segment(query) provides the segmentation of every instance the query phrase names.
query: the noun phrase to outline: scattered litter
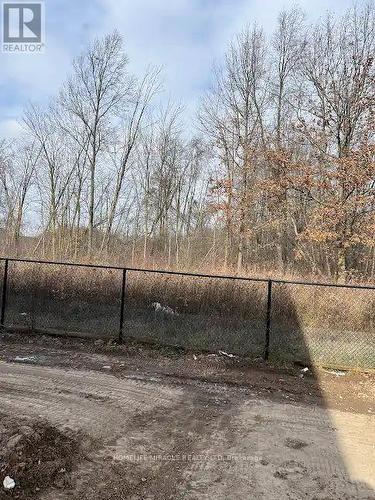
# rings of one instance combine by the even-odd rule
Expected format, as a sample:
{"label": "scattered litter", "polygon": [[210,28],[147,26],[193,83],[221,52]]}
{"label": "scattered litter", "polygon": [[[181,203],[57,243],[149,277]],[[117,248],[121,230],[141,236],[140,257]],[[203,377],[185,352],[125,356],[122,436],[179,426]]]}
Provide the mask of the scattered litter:
{"label": "scattered litter", "polygon": [[193,359],[196,360],[198,359],[196,355],[193,355]]}
{"label": "scattered litter", "polygon": [[338,377],[340,376],[344,376],[348,374],[346,373],[348,372],[340,370],[336,370],[332,369],[334,370],[325,370],[326,372],[334,375]]}
{"label": "scattered litter", "polygon": [[28,313],[24,312],[20,313],[21,316],[28,316]]}
{"label": "scattered litter", "polygon": [[178,315],[178,313],[168,306],[163,306],[158,302],[153,302],[151,305],[152,308],[158,313],[163,313],[169,315]]}
{"label": "scattered litter", "polygon": [[15,487],[15,483],[14,479],[9,476],[6,476],[3,481],[3,485],[4,489],[9,490],[13,489]]}
{"label": "scattered litter", "polygon": [[300,370],[302,373],[306,373],[310,370],[308,369],[310,368],[306,367]]}
{"label": "scattered litter", "polygon": [[102,369],[110,370],[111,368],[111,366],[107,365],[106,365],[102,367],[104,368]]}
{"label": "scattered litter", "polygon": [[36,360],[36,357],[34,356],[30,356],[26,357],[16,356],[14,359],[14,361],[22,362],[26,361],[30,361],[32,362]]}
{"label": "scattered litter", "polygon": [[219,354],[230,358],[234,358],[235,356],[235,355],[228,353],[224,351],[219,351]]}
{"label": "scattered litter", "polygon": [[215,354],[208,354],[207,357],[217,357],[217,355]]}

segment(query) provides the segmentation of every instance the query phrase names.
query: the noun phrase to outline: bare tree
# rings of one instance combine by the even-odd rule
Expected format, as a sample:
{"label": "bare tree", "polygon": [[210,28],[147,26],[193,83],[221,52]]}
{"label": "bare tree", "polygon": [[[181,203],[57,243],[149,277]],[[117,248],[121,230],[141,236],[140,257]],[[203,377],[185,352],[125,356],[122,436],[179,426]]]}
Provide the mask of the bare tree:
{"label": "bare tree", "polygon": [[73,64],[73,74],[64,87],[60,94],[60,102],[63,107],[76,118],[83,129],[88,139],[87,158],[90,171],[89,186],[88,221],[88,254],[92,255],[93,243],[93,233],[95,225],[95,187],[97,166],[99,157],[103,150],[107,141],[111,123],[111,119],[125,104],[125,100],[132,85],[131,78],[126,79],[125,69],[127,62],[127,58],[123,51],[122,38],[115,32],[101,40],[96,40]]}
{"label": "bare tree", "polygon": [[19,140],[15,145],[6,147],[5,143],[0,144],[0,176],[2,199],[3,217],[3,221],[5,228],[5,235],[8,240],[8,245],[12,246],[18,256],[20,239],[27,205],[27,201],[34,178],[36,165],[40,155],[40,147],[35,143],[29,143]]}
{"label": "bare tree", "polygon": [[41,225],[34,251],[76,258],[130,260],[142,259],[152,265],[231,268],[243,273],[246,269],[323,274],[341,279],[375,274],[374,229],[374,126],[375,106],[374,75],[375,23],[373,4],[367,3],[338,16],[328,15],[311,26],[297,7],[282,11],[274,34],[269,39],[258,25],[247,27],[233,39],[222,61],[214,67],[211,87],[203,98],[199,113],[199,132],[183,121],[182,107],[170,102],[163,106],[158,96],[161,89],[159,70],[150,68],[141,79],[127,73],[127,60],[120,35],[114,33],[94,42],[73,64],[72,74],[57,97],[45,109],[30,105],[23,116],[26,127],[23,139],[12,146],[0,140],[0,217],[5,244],[21,252],[26,219]]}
{"label": "bare tree", "polygon": [[108,213],[106,230],[102,246],[109,244],[124,181],[126,171],[130,163],[133,151],[138,140],[143,122],[146,116],[146,112],[153,98],[161,88],[160,81],[160,70],[156,68],[149,68],[142,80],[138,83],[135,83],[128,106],[127,116],[123,118],[124,124],[120,131],[120,136],[117,141],[120,143],[119,150],[119,157],[117,161],[114,190],[111,199]]}
{"label": "bare tree", "polygon": [[242,269],[245,243],[250,231],[250,200],[254,187],[257,164],[255,152],[264,148],[266,139],[265,124],[265,108],[267,101],[267,84],[266,80],[267,66],[264,34],[260,28],[255,26],[245,30],[235,38],[226,55],[224,67],[216,69],[214,86],[203,102],[200,118],[203,129],[212,139],[217,151],[218,158],[225,168],[225,179],[228,186],[227,213],[227,222],[237,234],[237,269],[239,273]]}
{"label": "bare tree", "polygon": [[[273,51],[271,55],[273,71],[273,79],[271,87],[271,95],[274,100],[274,128],[271,132],[272,145],[277,151],[293,148],[293,127],[294,111],[293,107],[295,95],[299,85],[298,74],[305,49],[305,43],[303,29],[304,14],[297,8],[282,11],[279,15],[277,28],[273,36],[272,43]],[[286,192],[284,197],[279,197],[276,209],[277,213],[275,218],[268,204],[267,208],[270,218],[275,219],[276,223],[271,226],[272,230],[278,232],[275,241],[279,266],[285,273],[290,255],[290,239],[288,235],[290,227],[289,220],[291,203],[287,203]],[[277,183],[283,174],[283,164],[273,162],[271,174]]]}

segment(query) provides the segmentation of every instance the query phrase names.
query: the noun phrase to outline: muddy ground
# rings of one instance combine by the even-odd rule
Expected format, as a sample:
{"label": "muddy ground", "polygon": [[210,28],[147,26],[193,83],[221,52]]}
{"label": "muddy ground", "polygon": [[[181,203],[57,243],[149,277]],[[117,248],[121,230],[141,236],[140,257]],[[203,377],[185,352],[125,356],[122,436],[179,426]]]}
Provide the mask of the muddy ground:
{"label": "muddy ground", "polygon": [[81,499],[297,499],[334,499],[375,498],[375,377],[373,373],[335,372],[324,370],[304,370],[302,366],[274,367],[257,360],[230,358],[223,354],[206,354],[150,349],[140,345],[119,346],[97,342],[4,333],[0,333],[0,462],[1,482],[6,475],[14,477],[17,487],[10,492],[1,491],[0,498]]}
{"label": "muddy ground", "polygon": [[53,426],[46,420],[36,419],[26,415],[22,417],[2,413],[0,416],[1,420],[0,429],[0,467],[2,478],[16,479],[16,484],[12,491],[4,489],[0,491],[0,498],[5,499],[11,496],[20,500],[37,497],[48,485],[54,488],[60,488],[67,489],[72,487],[70,480],[72,472],[81,461],[89,458],[87,453],[93,446],[88,436],[83,436],[81,432],[66,430],[62,431]]}

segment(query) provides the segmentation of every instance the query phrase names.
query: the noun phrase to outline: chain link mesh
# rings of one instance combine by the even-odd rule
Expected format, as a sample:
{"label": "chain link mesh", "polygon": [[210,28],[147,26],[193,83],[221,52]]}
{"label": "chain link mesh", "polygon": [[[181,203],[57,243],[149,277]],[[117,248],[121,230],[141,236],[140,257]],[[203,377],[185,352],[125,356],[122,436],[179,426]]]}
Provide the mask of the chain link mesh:
{"label": "chain link mesh", "polygon": [[[367,289],[310,284],[272,282],[271,302],[267,303],[269,282],[237,279],[161,273],[139,270],[127,270],[124,301],[123,318],[121,312],[122,269],[89,267],[51,263],[18,261],[9,259],[5,303],[0,304],[4,312],[4,326],[25,331],[37,331],[111,339],[119,337],[121,316],[123,338],[212,352],[221,351],[254,359],[264,355],[267,338],[267,324],[269,324],[269,355],[271,360],[320,365],[337,368],[375,368],[375,289]],[[3,259],[0,263],[0,298],[3,290],[5,265]]]}
{"label": "chain link mesh", "polygon": [[53,333],[63,332],[72,335],[82,335],[91,337],[110,338],[117,336],[119,320],[120,298],[120,288],[121,272],[108,269],[86,268],[48,264],[17,262],[9,261],[5,322],[5,326],[30,331],[47,331]]}
{"label": "chain link mesh", "polygon": [[201,350],[214,351],[224,350],[230,353],[255,357],[262,355],[264,348],[264,327],[266,319],[266,284],[248,281],[175,275],[166,275],[147,272],[128,271],[125,310],[125,335],[137,340],[157,342],[166,345],[171,345]]}
{"label": "chain link mesh", "polygon": [[375,368],[375,290],[370,290],[345,287],[335,287],[319,285],[309,285],[274,283],[272,304],[270,353],[272,358],[335,367],[364,368]]}

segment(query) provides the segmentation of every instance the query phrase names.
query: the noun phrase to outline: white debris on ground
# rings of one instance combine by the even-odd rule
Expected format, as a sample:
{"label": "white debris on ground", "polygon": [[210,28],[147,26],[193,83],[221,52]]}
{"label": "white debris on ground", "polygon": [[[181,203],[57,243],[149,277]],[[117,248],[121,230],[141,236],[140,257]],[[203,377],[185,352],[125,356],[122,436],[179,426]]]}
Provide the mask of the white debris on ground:
{"label": "white debris on ground", "polygon": [[3,486],[5,490],[10,490],[14,488],[15,487],[15,483],[14,479],[9,476],[6,476],[3,481]]}
{"label": "white debris on ground", "polygon": [[223,356],[230,357],[228,358],[233,358],[236,356],[230,353],[228,353],[224,351],[219,351],[219,354]]}
{"label": "white debris on ground", "polygon": [[167,306],[163,306],[158,302],[153,302],[151,305],[152,308],[158,313],[162,313],[173,316],[178,316],[178,315],[177,311],[174,311],[171,307]]}
{"label": "white debris on ground", "polygon": [[20,357],[22,356],[16,356],[14,359],[14,361],[23,362],[28,361],[32,362],[36,361],[36,357],[34,356]]}
{"label": "white debris on ground", "polygon": [[309,372],[309,368],[307,367],[306,367],[300,370],[300,378],[303,378],[305,374],[307,374]]}
{"label": "white debris on ground", "polygon": [[325,372],[332,374],[338,377],[340,376],[344,376],[348,374],[347,373],[346,371],[338,370],[327,370],[326,368]]}

